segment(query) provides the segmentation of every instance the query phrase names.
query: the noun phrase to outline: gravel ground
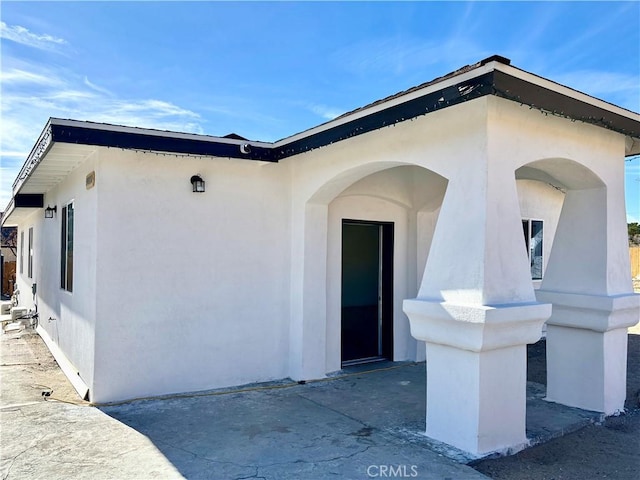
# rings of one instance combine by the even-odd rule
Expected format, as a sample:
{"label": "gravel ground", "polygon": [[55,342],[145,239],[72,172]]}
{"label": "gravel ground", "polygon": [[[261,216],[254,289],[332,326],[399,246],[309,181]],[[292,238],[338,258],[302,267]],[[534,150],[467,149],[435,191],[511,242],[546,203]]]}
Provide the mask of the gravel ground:
{"label": "gravel ground", "polygon": [[[481,461],[472,465],[476,470],[494,479],[525,480],[588,480],[595,479],[638,480],[640,474],[640,327],[634,327],[628,337],[627,394],[626,413],[616,417],[609,417],[600,425],[590,425],[578,431],[553,440],[547,443],[527,449],[513,456]],[[529,347],[528,380],[546,384],[546,373],[545,342],[541,341]]]}

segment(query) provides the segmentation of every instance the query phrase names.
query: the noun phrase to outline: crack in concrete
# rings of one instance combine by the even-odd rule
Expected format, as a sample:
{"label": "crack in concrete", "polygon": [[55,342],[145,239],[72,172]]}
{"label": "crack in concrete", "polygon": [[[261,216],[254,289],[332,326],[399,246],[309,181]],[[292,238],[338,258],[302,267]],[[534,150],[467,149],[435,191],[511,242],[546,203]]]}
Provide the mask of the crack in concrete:
{"label": "crack in concrete", "polygon": [[298,394],[297,396],[312,403],[317,406],[326,409],[339,415],[347,418],[366,427],[371,427],[371,426],[356,418],[349,415],[345,413],[328,406],[301,394]]}
{"label": "crack in concrete", "polygon": [[43,434],[40,438],[33,442],[27,447],[22,451],[16,455],[12,458],[8,468],[7,469],[6,474],[3,475],[2,480],[7,480],[11,474],[11,470],[15,463],[18,458],[39,444],[48,434]]}
{"label": "crack in concrete", "polygon": [[[286,465],[301,464],[308,464],[313,465],[332,462],[342,460],[347,460],[364,453],[368,451],[372,446],[370,445],[349,454],[344,454],[325,459],[315,460],[310,460],[298,459],[296,460],[259,465],[248,464],[244,465],[228,461],[215,460],[194,452],[186,448],[181,447],[165,442],[157,442],[191,455],[195,458],[203,460],[212,464],[227,465],[231,465],[238,468],[255,469],[254,475],[236,477],[232,480],[243,480],[253,478],[267,480],[267,477],[259,475],[261,469],[269,468]],[[174,462],[173,464],[176,468],[180,469]]]}
{"label": "crack in concrete", "polygon": [[259,466],[258,468],[267,468],[291,464],[310,464],[312,465],[331,462],[339,460],[344,460],[352,458],[369,450],[373,446],[367,446],[362,449],[352,453],[345,455],[339,455],[331,458],[319,460],[313,460],[313,461],[301,459],[296,460],[292,461],[282,462],[278,462]]}
{"label": "crack in concrete", "polygon": [[158,444],[162,444],[193,456],[195,458],[199,459],[215,464],[226,464],[241,468],[259,468],[255,465],[243,465],[228,461],[217,460],[209,458],[200,454],[198,454],[186,448],[177,446],[167,442],[163,441],[158,441]]}
{"label": "crack in concrete", "polygon": [[253,478],[258,479],[267,480],[267,478],[262,476],[258,476],[258,469],[257,465],[255,468],[255,472],[252,476],[237,477],[232,480],[242,480],[251,479]]}

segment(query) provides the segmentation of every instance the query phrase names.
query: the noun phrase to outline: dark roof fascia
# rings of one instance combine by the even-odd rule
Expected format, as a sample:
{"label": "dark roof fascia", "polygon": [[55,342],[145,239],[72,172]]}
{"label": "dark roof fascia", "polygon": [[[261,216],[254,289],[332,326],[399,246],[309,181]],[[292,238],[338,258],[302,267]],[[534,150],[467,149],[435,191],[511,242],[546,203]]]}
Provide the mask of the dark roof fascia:
{"label": "dark roof fascia", "polygon": [[494,95],[537,109],[545,113],[563,117],[573,120],[595,125],[632,137],[640,138],[640,122],[595,105],[590,104],[497,70],[494,73]]}
{"label": "dark roof fascia", "polygon": [[[511,66],[505,58],[493,58],[471,65],[434,80],[353,111],[317,127],[274,143],[247,141],[241,144],[237,139],[181,134],[174,132],[160,132],[101,124],[50,119],[13,185],[26,178],[55,143],[79,144],[189,155],[221,157],[273,162],[421,116],[487,95],[492,95],[535,108],[547,114],[551,114],[609,129],[636,139],[640,138],[640,121],[606,108],[606,103],[594,98],[592,103],[571,95],[571,89],[557,84],[562,93],[537,83],[551,82]],[[464,73],[467,79],[437,90],[437,83],[449,82]],[[485,67],[491,61],[497,61],[497,66],[488,71]],[[532,77],[532,81],[520,78],[518,71]],[[473,71],[481,68],[479,75],[469,78]],[[423,96],[417,92],[424,88],[429,88]],[[402,103],[403,96],[411,94],[411,98]],[[504,68],[513,69],[514,73],[504,72]],[[625,111],[612,104],[613,110]],[[372,113],[366,114],[367,109],[373,109]],[[387,102],[393,103],[385,108]]]}
{"label": "dark roof fascia", "polygon": [[117,148],[204,156],[225,157],[272,162],[276,161],[273,157],[272,148],[250,144],[249,152],[243,153],[240,145],[234,143],[220,142],[212,140],[203,140],[166,135],[153,135],[141,133],[52,123],[51,130],[53,142],[99,146]]}
{"label": "dark roof fascia", "polygon": [[19,193],[14,196],[14,208],[44,208],[44,194],[27,194]]}
{"label": "dark roof fascia", "polygon": [[431,92],[419,97],[335,126],[290,142],[278,147],[275,152],[275,158],[278,160],[324,146],[405,121],[439,110],[477,98],[494,93],[493,86],[493,72],[489,72],[479,76],[447,87],[443,89]]}

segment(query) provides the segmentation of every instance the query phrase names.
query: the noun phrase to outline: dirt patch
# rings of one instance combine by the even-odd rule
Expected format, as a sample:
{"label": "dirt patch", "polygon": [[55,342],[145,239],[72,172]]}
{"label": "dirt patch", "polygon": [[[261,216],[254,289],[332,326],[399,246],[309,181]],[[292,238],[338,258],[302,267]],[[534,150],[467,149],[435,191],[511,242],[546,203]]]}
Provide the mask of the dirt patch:
{"label": "dirt patch", "polygon": [[40,337],[33,329],[28,328],[10,333],[3,333],[0,351],[0,372],[4,380],[0,385],[0,393],[4,402],[8,404],[29,401],[59,401],[75,403],[84,403],[59,367],[57,363]]}

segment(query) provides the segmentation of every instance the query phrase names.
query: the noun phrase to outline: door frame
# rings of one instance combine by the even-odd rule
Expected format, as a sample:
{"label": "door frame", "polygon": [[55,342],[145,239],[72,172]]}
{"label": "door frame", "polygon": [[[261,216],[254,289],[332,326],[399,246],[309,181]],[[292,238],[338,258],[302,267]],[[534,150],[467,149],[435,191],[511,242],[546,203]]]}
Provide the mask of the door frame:
{"label": "door frame", "polygon": [[[379,260],[380,264],[379,287],[378,315],[381,320],[379,344],[379,357],[345,362],[341,359],[341,365],[360,363],[364,363],[368,361],[393,360],[394,285],[394,222],[344,218],[341,222],[341,239],[343,235],[345,225],[372,225],[380,227],[380,255]],[[343,253],[341,244],[340,250],[341,262]],[[342,339],[342,318],[340,331]],[[342,288],[342,274],[341,276],[341,290]]]}

